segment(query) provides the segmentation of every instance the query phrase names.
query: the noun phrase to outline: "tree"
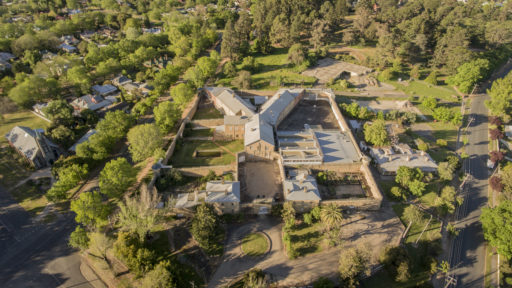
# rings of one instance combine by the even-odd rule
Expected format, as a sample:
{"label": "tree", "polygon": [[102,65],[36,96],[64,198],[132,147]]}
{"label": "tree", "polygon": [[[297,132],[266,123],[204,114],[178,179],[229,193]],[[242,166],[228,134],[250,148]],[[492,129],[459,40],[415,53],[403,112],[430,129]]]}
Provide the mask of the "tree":
{"label": "tree", "polygon": [[497,206],[493,208],[483,208],[482,211],[481,220],[484,232],[484,236],[491,246],[495,247],[500,255],[504,256],[507,260],[512,258],[512,202],[508,200],[502,202]]}
{"label": "tree", "polygon": [[90,229],[95,228],[99,228],[106,224],[108,215],[109,215],[110,211],[108,204],[103,203],[101,195],[98,191],[93,191],[89,192],[81,193],[78,199],[72,200],[70,206],[72,211],[76,213],[75,221],[84,225]]}
{"label": "tree", "polygon": [[296,43],[289,48],[287,58],[289,62],[295,66],[298,66],[302,64],[306,59],[306,53],[305,49],[300,43]]}
{"label": "tree", "polygon": [[234,25],[231,19],[228,19],[228,22],[226,23],[224,32],[222,36],[221,51],[221,57],[227,57],[235,61],[239,59],[240,55],[239,44],[239,40],[236,34]]}
{"label": "tree", "polygon": [[442,162],[438,164],[438,169],[437,169],[440,179],[447,181],[451,181],[453,179],[454,169],[448,162]]}
{"label": "tree", "polygon": [[47,118],[53,121],[58,121],[62,123],[70,123],[73,117],[73,107],[72,107],[64,100],[55,100],[48,103],[47,107],[43,108],[43,112]]}
{"label": "tree", "polygon": [[55,97],[55,95],[59,95],[59,86],[57,81],[53,78],[45,78],[35,75],[31,75],[31,76],[24,78],[24,80],[15,87],[10,90],[8,95],[10,99],[18,105],[22,107],[29,108],[37,101],[41,101],[46,99],[50,99]]}
{"label": "tree", "polygon": [[184,83],[180,83],[172,88],[171,89],[170,93],[175,103],[179,105],[180,107],[184,107],[191,101],[195,94],[194,89],[188,85]]}
{"label": "tree", "polygon": [[493,140],[503,139],[504,137],[504,136],[503,132],[499,129],[490,129],[489,132],[490,138]]}
{"label": "tree", "polygon": [[320,278],[316,280],[313,284],[313,288],[335,288],[335,286],[333,282],[329,279],[324,277],[320,277]]}
{"label": "tree", "polygon": [[129,149],[133,160],[137,162],[144,160],[154,154],[154,151],[161,149],[163,145],[163,141],[162,137],[158,128],[155,124],[142,124],[134,127],[130,129],[127,136],[129,144]]}
{"label": "tree", "polygon": [[216,254],[216,253],[220,247],[218,246],[219,237],[218,237],[222,230],[221,226],[220,228],[219,218],[214,209],[212,205],[204,203],[197,207],[196,212],[192,221],[191,233],[196,241],[199,243],[200,247],[206,250],[210,254]]}
{"label": "tree", "polygon": [[213,50],[209,57],[202,57],[198,59],[196,65],[188,69],[185,74],[184,78],[189,81],[197,88],[203,87],[206,81],[210,78],[214,76],[217,68],[219,64],[219,58],[218,54]]}
{"label": "tree", "polygon": [[281,212],[281,216],[283,220],[285,223],[285,229],[292,229],[295,224],[295,218],[296,212],[293,206],[293,202],[285,202],[283,206],[283,210]]}
{"label": "tree", "polygon": [[502,190],[510,196],[512,193],[512,165],[509,161],[502,170],[501,173],[502,184],[504,185],[504,190]]}
{"label": "tree", "polygon": [[146,274],[142,280],[142,288],[172,288],[176,287],[172,274],[169,271],[171,265],[168,259],[159,263],[150,271]]}
{"label": "tree", "polygon": [[128,162],[125,158],[121,157],[108,162],[105,166],[101,172],[99,178],[99,185],[101,193],[105,194],[112,198],[117,198],[121,196],[127,189],[135,183],[137,171]]}
{"label": "tree", "polygon": [[68,191],[76,186],[79,182],[83,180],[88,173],[88,167],[85,163],[84,165],[73,164],[59,170],[58,175],[58,179],[48,191],[46,195],[47,199],[52,202],[56,202],[65,199]]}
{"label": "tree", "polygon": [[437,77],[437,73],[436,71],[432,71],[427,77],[425,80],[426,83],[436,86],[434,85],[438,85]]}
{"label": "tree", "polygon": [[370,261],[371,253],[367,248],[362,246],[353,247],[346,249],[342,249],[341,251],[339,263],[339,270],[341,281],[341,287],[355,288],[359,285],[359,281],[364,275],[369,275],[370,271]]}
{"label": "tree", "polygon": [[486,59],[477,59],[470,62],[462,64],[461,66],[457,68],[457,74],[452,77],[448,78],[450,84],[457,86],[461,92],[467,94],[471,92],[474,86],[479,82],[486,77],[489,72],[490,68],[490,62]]}
{"label": "tree", "polygon": [[377,120],[370,124],[366,123],[364,126],[364,132],[365,140],[377,146],[384,146],[389,144],[388,134],[386,128],[385,122],[382,120]]}
{"label": "tree", "polygon": [[160,128],[161,133],[169,133],[176,125],[181,117],[181,111],[178,105],[168,101],[161,102],[161,103],[153,109],[153,113],[155,118],[156,125]]}
{"label": "tree", "polygon": [[489,181],[491,189],[498,192],[502,192],[504,188],[504,186],[500,177],[498,176],[494,176],[490,177]]}
{"label": "tree", "polygon": [[102,233],[96,232],[94,232],[90,234],[90,243],[89,245],[91,253],[102,259],[106,262],[108,263],[107,252],[110,247],[112,247],[113,241],[109,237]]}
{"label": "tree", "polygon": [[412,205],[408,205],[404,210],[403,215],[404,219],[410,222],[417,223],[423,223],[424,219],[423,216],[423,214],[416,206]]}
{"label": "tree", "polygon": [[505,123],[510,121],[510,110],[512,99],[512,73],[510,73],[505,77],[497,80],[493,82],[492,87],[486,92],[490,95],[490,100],[486,101],[486,106],[490,111],[492,115],[502,118]]}
{"label": "tree", "polygon": [[90,75],[85,67],[81,65],[73,67],[67,71],[66,76],[67,80],[77,87],[81,93],[86,93],[90,90],[91,84],[91,79]]}
{"label": "tree", "polygon": [[50,133],[50,137],[57,143],[67,148],[71,146],[74,142],[75,135],[73,131],[69,128],[63,125],[60,125],[53,129],[52,129]]}
{"label": "tree", "polygon": [[404,166],[400,166],[397,170],[396,176],[395,178],[395,182],[399,184],[404,188],[408,188],[410,184],[413,180],[422,180],[424,176],[422,172],[419,168],[414,169]]}
{"label": "tree", "polygon": [[[327,36],[327,30],[329,29],[329,25],[327,21],[325,20],[316,19],[313,21],[312,28],[310,42],[310,43],[313,47],[314,50],[317,51],[324,45],[325,45],[325,40]],[[325,4],[329,3],[331,2],[326,1]]]}
{"label": "tree", "polygon": [[74,248],[77,248],[81,250],[86,250],[89,246],[89,237],[86,232],[85,229],[80,226],[77,226],[74,231],[70,234],[69,241],[69,245]]}
{"label": "tree", "polygon": [[329,231],[333,228],[338,227],[340,226],[343,219],[343,215],[340,208],[333,203],[326,205],[321,208],[321,213],[320,215],[322,223],[326,225],[328,231]]}
{"label": "tree", "polygon": [[290,33],[290,27],[289,18],[283,13],[277,16],[279,17],[274,18],[270,33],[270,38],[273,44],[277,45],[281,45],[283,47],[290,47],[292,44],[292,39]]}
{"label": "tree", "polygon": [[409,269],[410,263],[409,256],[406,249],[401,246],[391,247],[393,246],[387,246],[383,251],[380,256],[380,263],[382,263],[390,275],[398,282],[406,282],[410,277],[410,273]]}
{"label": "tree", "polygon": [[103,120],[98,123],[96,127],[97,132],[95,135],[99,133],[108,133],[108,138],[112,139],[116,142],[125,136],[129,128],[132,127],[135,122],[135,120],[133,116],[124,112],[119,110],[112,112],[107,112]]}
{"label": "tree", "polygon": [[423,106],[430,109],[430,110],[434,110],[437,106],[437,99],[433,97],[425,97],[422,102],[422,106]]}
{"label": "tree", "polygon": [[252,80],[251,77],[251,73],[248,71],[243,70],[238,72],[237,76],[232,82],[233,85],[238,87],[241,89],[250,89]]}
{"label": "tree", "polygon": [[415,179],[409,183],[409,187],[408,187],[411,194],[419,197],[422,196],[426,188],[426,183],[423,182],[419,180]]}
{"label": "tree", "polygon": [[117,216],[118,221],[121,230],[136,234],[140,243],[145,243],[146,237],[157,224],[160,219],[161,213],[157,206],[161,200],[158,194],[152,192],[147,189],[142,189],[139,196],[131,198],[125,196],[125,200],[119,204],[119,212]]}
{"label": "tree", "polygon": [[397,186],[395,186],[390,189],[391,196],[392,195],[395,200],[402,200],[406,201],[407,199],[407,195],[406,190],[401,187]]}
{"label": "tree", "polygon": [[496,163],[502,161],[504,159],[505,155],[502,151],[492,151],[488,154],[490,154],[490,160],[494,163]]}
{"label": "tree", "polygon": [[243,279],[242,278],[243,284],[243,288],[267,288],[269,285],[268,281],[267,276],[261,269],[251,269],[249,272],[245,273]]}

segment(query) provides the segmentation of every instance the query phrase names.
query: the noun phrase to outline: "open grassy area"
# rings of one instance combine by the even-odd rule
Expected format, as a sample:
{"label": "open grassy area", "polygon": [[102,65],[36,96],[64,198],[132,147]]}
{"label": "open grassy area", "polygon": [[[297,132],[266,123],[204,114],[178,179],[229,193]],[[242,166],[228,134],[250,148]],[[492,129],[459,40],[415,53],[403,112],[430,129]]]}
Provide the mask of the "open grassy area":
{"label": "open grassy area", "polygon": [[210,119],[214,119],[223,118],[223,114],[212,106],[212,107],[205,108],[201,108],[197,110],[192,119],[193,120]]}
{"label": "open grassy area", "polygon": [[[252,55],[258,65],[258,71],[252,74],[251,78],[252,80],[252,88],[257,89],[270,90],[274,90],[284,86],[302,85],[305,87],[310,87],[316,82],[316,78],[301,75],[299,69],[293,67],[289,67],[287,56],[288,49],[284,48],[274,48],[272,52],[266,55],[260,54],[256,54]],[[230,86],[233,78],[225,78],[219,80],[216,85]],[[240,69],[241,65],[238,65],[238,69]]]}
{"label": "open grassy area", "polygon": [[[434,218],[433,218],[428,227],[423,234],[421,240],[424,241],[435,241],[440,239],[441,237],[440,231],[441,223]],[[412,243],[416,242],[429,218],[428,214],[424,213],[423,221],[419,223],[413,223],[407,235],[405,243]],[[410,205],[408,204],[393,204],[393,209],[406,228],[409,223],[403,216],[404,209]]]}
{"label": "open grassy area", "polygon": [[24,184],[11,191],[13,198],[19,203],[21,207],[34,216],[42,212],[44,208],[48,202],[45,196],[46,188],[48,188],[50,180],[48,177],[44,179],[40,179],[40,184],[38,185],[31,181]]}
{"label": "open grassy area", "polygon": [[260,233],[251,233],[243,238],[241,248],[244,253],[249,256],[257,256],[262,255],[267,252],[269,245],[268,241],[264,235]]}
{"label": "open grassy area", "polygon": [[[429,287],[430,277],[429,273],[426,271],[421,271],[423,272],[413,274],[409,280],[405,282],[395,282],[385,269],[380,271],[371,277],[362,281],[361,287],[368,288],[387,288],[391,287],[396,288],[401,288],[424,287]],[[426,286],[419,286],[423,284]]]}
{"label": "open grassy area", "polygon": [[316,223],[312,225],[308,225],[304,223],[302,223],[287,233],[290,239],[290,243],[291,247],[287,247],[287,252],[289,257],[292,258],[300,257],[309,254],[320,252],[323,248],[322,243],[324,239],[322,231],[322,223]]}
{"label": "open grassy area", "polygon": [[7,143],[5,136],[13,127],[18,126],[25,126],[33,129],[40,128],[45,128],[49,127],[50,123],[35,115],[29,111],[15,112],[17,113],[7,114],[3,115],[4,119],[0,124],[0,144]]}
{"label": "open grassy area", "polygon": [[208,137],[213,136],[213,129],[186,129],[184,132],[183,136],[186,137]]}
{"label": "open grassy area", "polygon": [[[239,141],[216,141],[215,143],[210,141],[187,141],[180,144],[171,159],[171,162],[174,167],[207,166],[220,165],[226,165],[231,163],[236,160],[236,152],[242,151],[244,147],[242,141],[238,140]],[[221,157],[193,157],[195,150],[215,150],[221,151]],[[225,150],[218,146],[223,146],[226,150]]]}
{"label": "open grassy area", "polygon": [[402,83],[395,81],[387,81],[392,85],[398,90],[400,90],[410,95],[417,96],[426,96],[424,97],[432,96],[443,100],[447,102],[451,102],[458,101],[457,97],[458,95],[456,91],[452,87],[447,85],[439,86],[434,86],[427,83],[423,81],[415,80],[417,81],[411,81],[406,84],[406,82]]}

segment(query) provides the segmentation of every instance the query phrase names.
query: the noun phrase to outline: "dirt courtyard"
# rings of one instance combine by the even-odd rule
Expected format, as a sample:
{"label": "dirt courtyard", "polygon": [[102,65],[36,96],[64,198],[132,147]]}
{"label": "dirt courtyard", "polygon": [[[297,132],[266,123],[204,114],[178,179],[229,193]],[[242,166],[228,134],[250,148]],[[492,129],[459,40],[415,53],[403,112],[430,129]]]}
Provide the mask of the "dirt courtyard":
{"label": "dirt courtyard", "polygon": [[302,100],[280,124],[277,130],[304,130],[304,124],[307,124],[311,126],[321,125],[323,129],[339,129],[336,119],[332,111],[329,103],[325,101]]}
{"label": "dirt courtyard", "polygon": [[282,189],[279,170],[277,163],[269,161],[261,161],[259,162],[247,162],[243,164],[244,166],[243,170],[244,174],[243,180],[245,185],[241,186],[247,187],[245,191],[241,191],[241,202],[250,202],[257,199],[272,198],[277,194],[282,201]]}

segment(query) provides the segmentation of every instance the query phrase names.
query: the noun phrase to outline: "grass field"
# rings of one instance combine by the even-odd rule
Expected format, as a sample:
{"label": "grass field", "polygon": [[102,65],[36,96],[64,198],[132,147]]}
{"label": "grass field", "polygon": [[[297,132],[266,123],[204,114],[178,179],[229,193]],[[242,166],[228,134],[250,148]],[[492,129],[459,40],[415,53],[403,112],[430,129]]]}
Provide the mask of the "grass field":
{"label": "grass field", "polygon": [[[14,199],[19,203],[21,207],[34,216],[42,212],[44,208],[48,202],[45,196],[45,191],[41,186],[30,183],[26,183],[14,189],[12,189],[11,193]],[[48,182],[44,184],[49,184],[49,177],[46,182]]]}
{"label": "grass field", "polygon": [[244,253],[249,256],[258,256],[262,255],[267,252],[269,246],[268,241],[264,235],[260,233],[251,233],[243,238],[241,248]]}
{"label": "grass field", "polygon": [[186,137],[208,137],[213,136],[213,129],[186,129],[184,132],[183,136]]}
{"label": "grass field", "polygon": [[457,93],[452,87],[447,85],[439,86],[433,86],[423,81],[417,80],[408,82],[408,86],[396,81],[387,81],[392,85],[398,90],[400,90],[410,95],[417,96],[426,96],[424,97],[432,96],[440,99],[447,102],[452,102],[457,101],[458,103]]}
{"label": "grass field", "polygon": [[[255,58],[255,62],[259,65],[258,71],[252,74],[251,78],[252,82],[252,89],[274,90],[279,88],[282,86],[287,86],[302,85],[306,87],[312,86],[316,80],[316,78],[301,75],[299,70],[293,67],[289,67],[288,63],[287,54],[288,50],[285,48],[274,48],[272,52],[267,55],[259,54],[251,55]],[[216,83],[219,85],[229,86],[233,78],[223,78]],[[241,69],[240,65],[238,65],[238,69]]]}
{"label": "grass field", "polygon": [[33,129],[38,128],[45,128],[49,127],[50,123],[38,117],[29,111],[22,111],[17,113],[7,114],[3,115],[4,119],[0,124],[0,144],[7,143],[5,136],[13,127],[18,126],[25,126]]}
{"label": "grass field", "polygon": [[201,108],[197,110],[192,119],[193,120],[210,119],[214,119],[223,118],[223,114],[219,111],[213,107],[209,107],[207,108]]}
{"label": "grass field", "polygon": [[288,232],[290,237],[291,249],[297,251],[298,257],[304,256],[308,254],[316,253],[321,251],[323,247],[322,243],[324,239],[322,232],[322,223],[316,223],[310,226],[304,223],[303,224],[296,226],[292,231]]}
{"label": "grass field", "polygon": [[[430,223],[428,227],[423,234],[421,240],[434,241],[439,240],[441,237],[440,231],[441,223],[434,218]],[[424,213],[424,221],[421,223],[413,223],[407,235],[405,243],[414,243],[418,238],[423,230],[425,225],[428,221],[429,216]],[[404,225],[407,227],[409,223],[403,216],[403,211],[404,213],[405,208],[409,206],[408,204],[393,204],[393,209]]]}
{"label": "grass field", "polygon": [[[208,166],[219,165],[226,165],[236,161],[236,152],[242,151],[244,147],[242,141],[233,141],[223,142],[219,141],[215,142],[207,141],[186,141],[181,144],[174,153],[173,157],[171,158],[171,162],[174,167]],[[222,151],[222,157],[193,157],[194,151],[197,150],[218,150]],[[228,150],[226,151],[219,147],[219,145]]]}

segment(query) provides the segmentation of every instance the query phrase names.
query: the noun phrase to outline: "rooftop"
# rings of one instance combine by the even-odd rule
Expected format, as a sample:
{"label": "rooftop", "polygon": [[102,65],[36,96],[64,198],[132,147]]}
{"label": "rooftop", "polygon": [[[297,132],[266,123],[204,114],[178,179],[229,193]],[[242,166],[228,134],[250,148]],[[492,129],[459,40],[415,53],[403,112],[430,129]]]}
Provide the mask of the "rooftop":
{"label": "rooftop", "polygon": [[228,88],[220,87],[207,87],[206,90],[221,102],[225,107],[231,111],[224,111],[228,114],[239,115],[251,116],[255,114],[254,112],[257,108],[237,95],[234,91]]}
{"label": "rooftop", "polygon": [[108,84],[106,85],[96,85],[92,86],[92,90],[96,93],[100,95],[106,95],[114,92],[118,90],[117,89],[115,86]]}
{"label": "rooftop", "polygon": [[285,179],[283,182],[284,196],[286,201],[322,201],[320,194],[315,178],[310,175],[307,171],[300,171],[294,175],[290,172],[290,179]]}
{"label": "rooftop", "polygon": [[300,94],[304,92],[304,89],[280,89],[277,93],[272,96],[269,100],[262,105],[260,114],[264,120],[268,122],[272,125],[276,125],[279,117],[283,112]]}
{"label": "rooftop", "polygon": [[333,79],[337,78],[344,72],[351,73],[349,74],[364,75],[370,73],[373,71],[371,68],[366,67],[346,62],[340,61],[330,58],[325,58],[318,60],[317,65],[304,71],[302,74],[306,76],[310,76],[319,79],[319,83],[326,83]]}
{"label": "rooftop", "polygon": [[396,172],[400,166],[405,166],[411,168],[417,168],[427,172],[433,172],[437,170],[437,163],[432,159],[428,153],[410,148],[407,144],[400,144],[389,147],[381,148],[370,147],[370,153],[383,172]]}
{"label": "rooftop", "polygon": [[264,141],[271,144],[271,145],[275,145],[274,139],[273,128],[270,124],[261,119],[260,114],[257,114],[252,117],[250,121],[246,123],[245,128],[244,145],[247,146],[260,140]]}

